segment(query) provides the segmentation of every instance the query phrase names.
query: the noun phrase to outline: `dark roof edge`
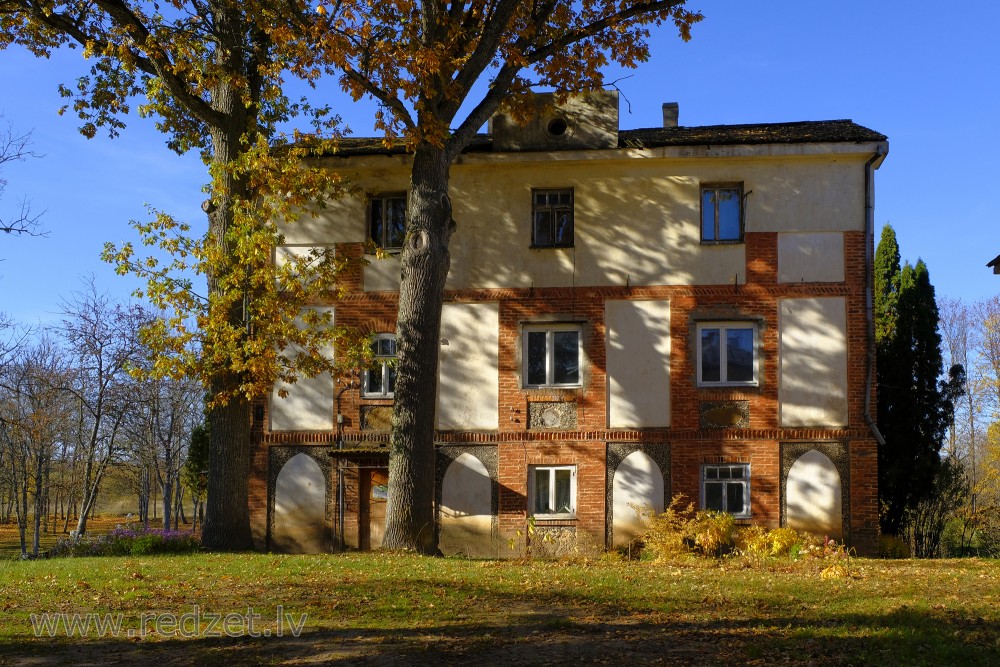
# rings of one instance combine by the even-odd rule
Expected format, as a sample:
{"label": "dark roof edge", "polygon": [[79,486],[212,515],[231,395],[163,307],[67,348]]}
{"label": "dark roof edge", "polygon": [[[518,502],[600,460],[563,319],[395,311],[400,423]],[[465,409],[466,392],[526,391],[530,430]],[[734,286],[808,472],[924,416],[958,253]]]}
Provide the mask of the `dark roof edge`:
{"label": "dark roof edge", "polygon": [[[755,124],[665,127],[619,130],[618,148],[653,148],[671,146],[702,146],[831,143],[867,143],[888,141],[886,136],[848,120],[826,120]],[[402,142],[386,147],[383,139],[375,137],[350,137],[341,139],[337,151],[324,153],[325,156],[349,157],[373,155],[402,155],[409,152]],[[478,134],[463,153],[493,152],[492,136],[488,134]]]}

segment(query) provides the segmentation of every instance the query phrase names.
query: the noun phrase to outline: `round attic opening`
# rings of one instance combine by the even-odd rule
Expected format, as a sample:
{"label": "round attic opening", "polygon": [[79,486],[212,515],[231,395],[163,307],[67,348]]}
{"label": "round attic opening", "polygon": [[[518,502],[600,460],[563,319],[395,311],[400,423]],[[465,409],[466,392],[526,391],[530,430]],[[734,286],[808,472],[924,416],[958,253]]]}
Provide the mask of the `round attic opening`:
{"label": "round attic opening", "polygon": [[568,123],[563,117],[557,117],[552,119],[547,123],[546,130],[549,135],[555,137],[563,136],[568,131]]}

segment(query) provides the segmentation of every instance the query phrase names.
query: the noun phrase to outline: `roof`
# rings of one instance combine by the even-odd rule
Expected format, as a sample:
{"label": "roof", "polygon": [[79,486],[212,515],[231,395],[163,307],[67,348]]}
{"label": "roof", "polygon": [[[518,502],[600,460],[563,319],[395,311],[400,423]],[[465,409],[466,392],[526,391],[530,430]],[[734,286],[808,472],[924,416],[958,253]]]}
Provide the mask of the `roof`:
{"label": "roof", "polygon": [[994,270],[994,274],[1000,274],[1000,255],[999,255],[988,263],[986,267],[992,267]]}
{"label": "roof", "polygon": [[[652,148],[668,146],[699,146],[828,143],[866,143],[887,141],[886,136],[848,120],[827,120],[776,123],[729,125],[661,127],[619,131],[618,148]],[[382,137],[348,137],[340,140],[337,151],[327,154],[345,157],[371,155],[399,155],[407,152],[403,142],[386,148]],[[478,134],[464,152],[493,152],[492,135]]]}
{"label": "roof", "polygon": [[676,127],[624,130],[619,132],[619,147],[634,146],[640,144],[644,147],[677,146],[824,143],[863,143],[887,141],[886,136],[859,125],[850,120],[830,120],[781,123]]}

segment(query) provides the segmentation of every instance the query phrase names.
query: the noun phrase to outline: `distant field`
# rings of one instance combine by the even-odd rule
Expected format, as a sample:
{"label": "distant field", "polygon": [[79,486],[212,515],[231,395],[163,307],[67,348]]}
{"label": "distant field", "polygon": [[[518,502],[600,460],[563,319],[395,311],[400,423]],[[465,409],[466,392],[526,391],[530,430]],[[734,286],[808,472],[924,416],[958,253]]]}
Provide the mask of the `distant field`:
{"label": "distant field", "polygon": [[336,663],[391,665],[641,664],[1000,665],[1000,565],[986,560],[918,561],[853,560],[841,576],[823,576],[822,566],[775,560],[753,570],[733,561],[695,563],[679,566],[640,562],[471,561],[382,553],[304,556],[207,554],[193,556],[65,559],[0,562],[0,664],[295,665]]}

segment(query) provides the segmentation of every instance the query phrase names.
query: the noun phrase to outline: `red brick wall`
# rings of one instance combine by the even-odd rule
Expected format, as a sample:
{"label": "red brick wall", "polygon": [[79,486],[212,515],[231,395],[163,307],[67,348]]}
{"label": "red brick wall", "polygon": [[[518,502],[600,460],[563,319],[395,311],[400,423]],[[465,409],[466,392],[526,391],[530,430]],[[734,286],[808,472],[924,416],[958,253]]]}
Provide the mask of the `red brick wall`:
{"label": "red brick wall", "polygon": [[577,465],[577,479],[576,518],[571,520],[539,520],[536,526],[573,526],[578,534],[587,533],[591,543],[603,544],[605,513],[605,449],[604,442],[544,442],[504,442],[499,449],[499,475],[500,485],[499,508],[499,527],[501,540],[504,544],[520,530],[526,530],[529,503],[528,494],[529,467],[536,465]]}
{"label": "red brick wall", "polygon": [[[845,233],[845,283],[777,283],[777,234],[749,232],[746,236],[746,283],[707,286],[593,287],[448,291],[446,302],[499,302],[499,428],[497,432],[438,432],[438,441],[497,443],[499,464],[499,523],[502,542],[526,525],[528,465],[540,464],[577,464],[577,518],[569,524],[603,542],[605,526],[605,454],[607,442],[669,442],[673,466],[669,472],[672,491],[697,501],[700,494],[700,465],[707,462],[748,462],[751,466],[752,521],[776,527],[780,520],[780,441],[838,440],[848,442],[851,454],[850,471],[851,530],[860,552],[877,543],[877,484],[875,446],[863,417],[867,342],[864,279],[866,240],[862,232]],[[778,302],[780,298],[841,297],[847,302],[849,426],[843,429],[781,429],[778,420]],[[608,430],[604,308],[608,299],[669,299],[671,312],[671,428]],[[726,319],[735,317],[759,319],[761,352],[760,387],[699,389],[696,384],[693,332],[696,319]],[[547,320],[582,322],[586,361],[581,389],[523,389],[520,368],[522,324]],[[369,332],[394,331],[397,294],[384,292],[364,293],[359,270],[348,279],[353,291],[335,302],[335,323]],[[256,529],[266,516],[266,492],[257,479],[266,478],[267,444],[283,442],[333,442],[336,433],[263,433],[263,443],[255,453],[251,503]],[[578,428],[571,432],[528,430],[528,403],[534,401],[570,401],[577,405]],[[698,411],[703,401],[741,400],[749,402],[749,426],[744,429],[701,430]],[[360,431],[360,407],[380,402],[360,398],[358,389],[343,391],[341,402],[346,440],[385,440],[386,435]],[[338,254],[360,255],[360,244],[338,245]]]}

